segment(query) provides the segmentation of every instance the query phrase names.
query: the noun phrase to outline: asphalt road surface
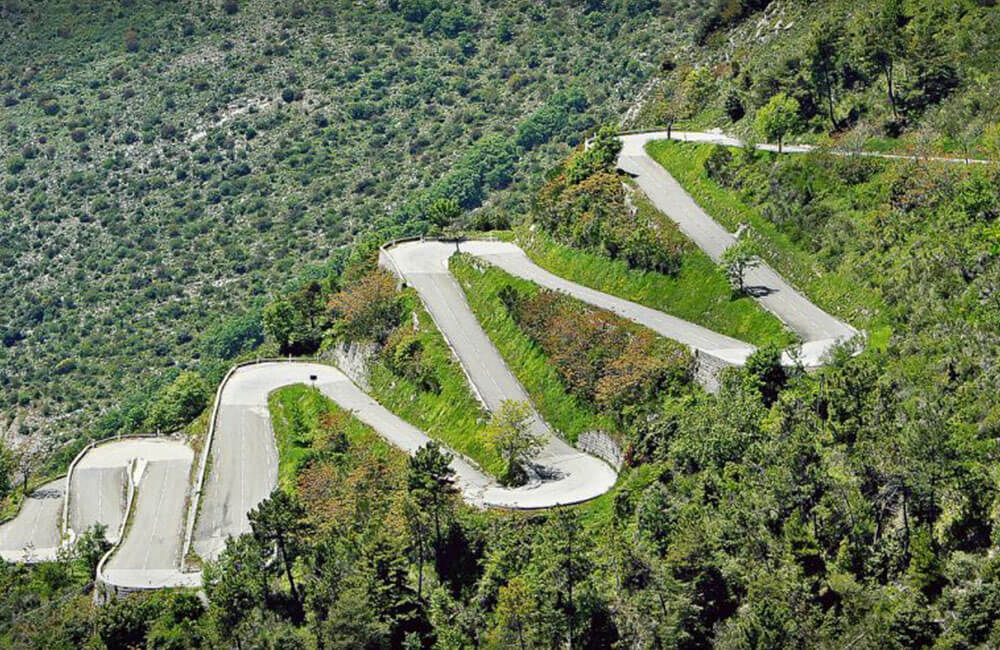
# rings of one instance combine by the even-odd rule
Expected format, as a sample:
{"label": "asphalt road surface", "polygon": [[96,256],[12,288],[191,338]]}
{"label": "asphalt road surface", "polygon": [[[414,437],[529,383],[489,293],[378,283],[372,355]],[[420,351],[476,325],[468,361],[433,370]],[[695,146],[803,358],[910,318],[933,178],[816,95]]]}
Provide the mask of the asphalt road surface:
{"label": "asphalt road surface", "polygon": [[564,279],[538,266],[516,245],[502,242],[469,241],[461,243],[460,250],[489,262],[510,274],[533,282],[548,289],[563,292],[589,304],[605,309],[634,322],[641,324],[667,338],[675,340],[690,347],[716,356],[734,364],[740,364],[754,351],[753,346],[734,338],[717,333],[704,327],[662,312]]}
{"label": "asphalt road surface", "polygon": [[227,535],[237,536],[250,530],[248,516],[249,511],[268,496],[277,485],[277,452],[270,424],[267,402],[267,394],[281,385],[308,382],[309,372],[296,372],[300,365],[285,367],[285,378],[269,372],[254,372],[241,368],[231,375],[221,394],[215,432],[211,450],[211,465],[202,488],[201,507],[192,542],[194,550],[204,559],[215,558],[224,546]]}
{"label": "asphalt road surface", "polygon": [[[226,538],[250,531],[247,513],[277,487],[276,446],[270,429],[267,401],[268,394],[282,386],[299,383],[314,386],[332,400],[370,426],[387,441],[411,454],[432,439],[376,402],[335,367],[319,364],[291,362],[267,362],[240,368],[233,373],[221,393],[219,419],[211,451],[211,466],[203,487],[202,506],[195,528],[192,549],[203,559],[215,559],[224,547]],[[456,455],[452,461],[457,483],[467,501],[478,505],[520,508],[540,508],[592,498],[606,491],[615,483],[616,473],[603,462],[580,452],[556,439],[546,449],[545,459],[552,468],[564,475],[560,481],[547,481],[516,489],[503,488],[469,461]]]}
{"label": "asphalt road surface", "polygon": [[[437,326],[451,346],[480,398],[489,410],[496,411],[505,400],[528,402],[529,396],[509,369],[481,326],[465,299],[464,293],[448,269],[448,258],[458,250],[457,244],[427,241],[401,244],[387,251],[395,268],[418,293]],[[531,425],[535,433],[545,437],[546,445],[533,461],[543,469],[544,479],[532,481],[520,491],[526,495],[540,489],[552,496],[551,505],[579,502],[595,497],[611,488],[617,478],[614,470],[602,460],[577,450],[555,435],[537,413],[533,413]],[[514,498],[504,505],[526,507],[522,498]],[[532,507],[539,507],[537,497],[531,497]],[[512,498],[520,492],[510,490]],[[483,247],[490,247],[490,242],[483,242]],[[497,244],[501,248],[511,245]]]}
{"label": "asphalt road surface", "polygon": [[[657,208],[677,223],[681,230],[714,260],[718,261],[725,250],[736,242],[736,238],[706,213],[669,173],[646,153],[645,146],[650,141],[666,138],[665,132],[623,136],[623,147],[618,160],[618,167],[633,176],[636,182]],[[833,345],[858,335],[858,331],[823,311],[790,285],[768,265],[762,264],[746,274],[746,284],[757,289],[762,295],[756,298],[762,306],[776,316],[802,339],[802,362],[808,367],[816,367],[822,364],[827,353]],[[674,134],[677,138],[725,144],[739,143],[722,135],[682,133]],[[786,147],[787,152],[796,148]]]}
{"label": "asphalt road surface", "polygon": [[127,485],[124,465],[100,466],[85,466],[89,454],[83,457],[73,473],[70,489],[71,493],[68,525],[75,535],[80,535],[96,524],[104,524],[106,528],[105,537],[111,542],[118,541],[125,508]]}
{"label": "asphalt road surface", "polygon": [[179,573],[188,480],[194,452],[188,447],[178,444],[176,458],[148,461],[138,460],[133,471],[136,482],[134,511],[125,538],[103,569],[103,578],[112,584],[131,587],[146,587],[177,586],[191,582],[191,577]]}
{"label": "asphalt road surface", "polygon": [[[315,363],[270,362],[238,368],[221,390],[209,472],[202,487],[201,510],[193,534],[193,549],[205,560],[217,557],[227,537],[249,531],[248,513],[277,486],[277,453],[267,407],[267,394],[283,385],[309,383],[373,428],[387,440],[410,454],[431,439],[374,401],[336,368]],[[123,528],[129,471],[135,488],[133,509],[123,540],[102,571],[104,580],[125,587],[194,586],[201,575],[179,573],[192,450],[181,442],[159,439],[118,441],[93,448],[81,459],[70,479],[69,527],[78,534],[97,521],[105,524],[112,539]],[[526,392],[507,367],[466,303],[464,293],[446,268],[448,259],[460,246],[436,242],[410,242],[391,248],[386,253],[394,268],[417,292],[461,363],[475,392],[488,408],[495,411],[505,400],[528,401]],[[548,441],[536,461],[541,469],[526,487],[505,489],[463,457],[455,456],[452,463],[465,498],[474,504],[518,508],[542,508],[592,499],[612,488],[617,475],[609,465],[566,444],[535,413],[531,426]],[[460,248],[513,274],[619,314],[693,348],[739,364],[754,349],[750,345],[677,318],[562,279],[532,263],[515,245],[496,242],[465,242]],[[651,200],[714,260],[736,239],[703,211],[669,174],[645,153],[645,144],[666,134],[626,135],[618,166],[632,174]],[[820,310],[767,266],[749,273],[749,284],[767,289],[758,300],[804,339],[805,364],[818,365],[832,344],[858,334],[854,329]],[[65,479],[44,486],[27,498],[17,518],[0,526],[0,556],[11,561],[54,558],[59,544]],[[739,145],[722,135],[676,132],[675,138]],[[785,147],[790,152],[806,148]]]}
{"label": "asphalt road surface", "polygon": [[0,558],[12,562],[55,560],[59,544],[66,480],[61,478],[41,486],[25,498],[20,510],[16,517],[0,526]]}

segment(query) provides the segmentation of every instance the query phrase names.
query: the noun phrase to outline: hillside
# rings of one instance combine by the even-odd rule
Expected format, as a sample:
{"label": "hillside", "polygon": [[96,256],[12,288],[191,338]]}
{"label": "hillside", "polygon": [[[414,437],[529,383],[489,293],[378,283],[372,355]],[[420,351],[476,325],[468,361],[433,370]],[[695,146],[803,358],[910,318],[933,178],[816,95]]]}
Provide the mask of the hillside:
{"label": "hillside", "polygon": [[[201,460],[199,476],[149,486],[154,462],[124,452],[83,491],[78,477],[32,493],[18,452],[0,445],[0,513],[20,515],[0,528],[0,566],[0,647],[542,649],[990,649],[1000,641],[1000,160],[961,161],[968,156],[1000,158],[998,5],[992,0],[743,0],[561,3],[423,0],[270,4],[245,0],[30,5],[1,0],[12,35],[0,48],[8,115],[0,244],[4,346],[0,348],[3,425],[68,441],[49,460],[53,471],[87,438],[145,428],[202,430],[223,371],[237,359],[279,355],[289,360],[245,365],[220,388],[212,445],[195,434],[168,440]],[[123,491],[110,470],[145,477],[121,534],[151,540],[143,553],[114,552],[135,582],[113,582],[98,566]],[[133,589],[158,570],[203,587],[104,597],[116,587]],[[725,129],[749,143],[703,133],[680,142],[659,129]],[[73,544],[57,547],[65,505],[82,530]],[[191,523],[192,552],[162,552]],[[227,116],[249,97],[271,98],[251,111]],[[450,234],[476,235],[382,242],[406,234]],[[605,123],[657,131],[627,134]]]}
{"label": "hillside", "polygon": [[684,38],[685,28],[668,26],[653,3],[611,2],[582,7],[577,3],[406,1],[382,2],[148,1],[68,3],[4,1],[0,73],[4,137],[0,138],[0,292],[0,387],[0,427],[83,437],[145,427],[147,396],[182,370],[196,366],[215,378],[228,359],[262,342],[258,311],[268,295],[298,277],[323,279],[340,267],[346,245],[368,231],[391,235],[426,229],[421,193],[458,199],[464,209],[490,204],[478,219],[486,226],[521,210],[527,185],[592,127],[623,112],[655,69],[661,49]]}
{"label": "hillside", "polygon": [[664,126],[671,121],[692,126],[718,128],[762,141],[770,139],[756,129],[757,114],[776,95],[782,92],[797,102],[797,120],[790,133],[796,140],[917,153],[937,152],[995,158],[1000,152],[1000,98],[995,91],[999,76],[995,55],[1000,47],[1000,12],[993,1],[955,0],[924,2],[913,0],[715,0],[695,29],[696,46],[683,52],[667,54],[664,73],[634,123],[639,126]]}

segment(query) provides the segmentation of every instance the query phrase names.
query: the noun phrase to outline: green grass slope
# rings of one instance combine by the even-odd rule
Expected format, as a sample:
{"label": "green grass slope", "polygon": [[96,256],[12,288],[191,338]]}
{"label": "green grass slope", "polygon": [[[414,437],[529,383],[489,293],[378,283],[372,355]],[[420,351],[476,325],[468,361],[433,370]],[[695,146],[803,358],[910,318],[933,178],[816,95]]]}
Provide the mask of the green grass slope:
{"label": "green grass slope", "polygon": [[522,234],[519,241],[530,258],[541,267],[566,279],[664,312],[698,324],[718,332],[758,345],[771,343],[788,344],[792,338],[779,321],[747,297],[735,298],[726,278],[708,257],[693,247],[686,251],[680,272],[675,276],[632,269],[624,262],[560,244],[542,230]]}

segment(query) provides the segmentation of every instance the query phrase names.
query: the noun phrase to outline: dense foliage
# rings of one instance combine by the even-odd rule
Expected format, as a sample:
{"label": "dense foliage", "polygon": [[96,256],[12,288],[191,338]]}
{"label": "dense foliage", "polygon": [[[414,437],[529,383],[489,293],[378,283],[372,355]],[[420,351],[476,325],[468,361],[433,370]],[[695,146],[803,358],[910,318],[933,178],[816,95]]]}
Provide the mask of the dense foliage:
{"label": "dense foliage", "polygon": [[595,403],[599,409],[624,419],[636,418],[654,400],[668,394],[680,392],[691,379],[693,364],[689,353],[681,346],[656,336],[651,332],[609,312],[590,307],[564,295],[548,290],[541,290],[533,295],[523,295],[510,284],[500,292],[500,297],[514,320],[541,349],[556,367],[565,387],[584,403]]}
{"label": "dense foliage", "polygon": [[[716,0],[701,20],[696,37],[705,45],[688,53],[667,54],[661,82],[638,120],[641,125],[665,127],[680,120],[699,127],[716,126],[756,139],[793,135],[823,141],[827,132],[849,147],[901,147],[894,139],[903,136],[902,146],[966,156],[973,150],[982,157],[1000,155],[1000,103],[995,89],[997,82],[996,52],[1000,46],[1000,10],[993,1],[961,0],[822,0],[817,2],[756,0]],[[773,113],[773,98],[783,96],[782,105],[796,109],[793,119],[783,119],[781,132],[760,128],[759,112]]]}
{"label": "dense foliage", "polygon": [[603,128],[589,147],[578,150],[542,189],[534,203],[533,213],[538,223],[560,240],[576,247],[601,253],[611,258],[625,260],[630,267],[673,275],[679,271],[687,241],[675,226],[657,214],[652,217],[646,212],[640,212],[631,202],[632,191],[613,170],[621,145],[609,130]]}
{"label": "dense foliage", "polygon": [[[1000,493],[996,468],[1000,456],[1000,172],[995,168],[825,155],[783,156],[676,143],[658,143],[649,149],[726,228],[746,221],[763,257],[823,307],[868,330],[867,348],[844,347],[813,374],[780,366],[780,348],[765,344],[742,368],[725,371],[717,395],[690,386],[687,354],[628,323],[458,255],[450,262],[472,309],[547,421],[569,439],[600,426],[614,428],[626,450],[626,464],[614,491],[590,503],[538,513],[481,512],[460,503],[443,448],[433,443],[409,459],[311,388],[295,385],[272,396],[271,407],[280,456],[281,489],[252,513],[253,532],[232,541],[206,574],[207,607],[188,593],[164,593],[120,599],[98,610],[85,594],[99,542],[92,536],[64,561],[27,568],[0,565],[1,643],[17,647],[159,647],[722,648],[986,648],[1000,645]],[[778,11],[825,11],[834,26],[812,34],[857,39],[872,48],[832,67],[812,55],[794,28],[766,61],[754,44],[745,65],[684,71],[681,103],[652,102],[654,109],[757,120],[758,110],[781,91],[794,98],[809,129],[831,117],[817,112],[830,105],[829,75],[836,74],[832,122],[869,118],[912,126],[941,101],[981,99],[977,118],[990,119],[988,96],[971,80],[991,78],[983,62],[995,50],[991,3],[831,2],[769,4],[768,26]],[[489,424],[435,328],[410,291],[400,291],[375,268],[371,241],[338,258],[333,273],[297,279],[252,313],[211,333],[213,355],[246,353],[268,332],[267,347],[307,340],[322,352],[348,342],[369,350],[371,392],[390,408],[499,475],[518,449],[506,445],[499,456],[488,440],[517,439],[518,407]],[[539,192],[532,222],[603,263],[632,291],[638,272],[606,244],[614,238],[575,239],[574,228],[594,215],[630,219],[622,179],[609,173],[600,147],[578,149]],[[523,26],[485,12],[477,25],[446,1],[391,1],[391,18],[425,39],[449,39],[489,25],[498,43],[509,43]],[[717,34],[754,27],[746,18],[766,3],[719,1],[702,34],[710,48],[726,47]],[[564,97],[540,110],[472,179],[500,168],[508,147],[526,148],[572,101]],[[190,375],[166,376],[155,413],[189,413],[204,393]],[[431,192],[409,198],[400,215],[431,200],[434,225],[444,227],[464,195]],[[591,2],[588,8],[626,17],[653,6]],[[244,21],[251,6],[228,0],[220,11]],[[144,50],[143,34],[125,37],[123,58]],[[526,21],[545,24],[546,10],[525,4]],[[813,62],[809,84],[792,60]]]}
{"label": "dense foliage", "polygon": [[[522,203],[536,172],[581,140],[587,129],[618,114],[656,67],[648,52],[663,45],[663,21],[654,3],[635,3],[398,1],[144,0],[74,3],[6,0],[0,4],[4,38],[0,46],[0,294],[0,426],[27,435],[50,435],[74,439],[154,427],[147,417],[158,390],[189,369],[215,384],[228,362],[261,343],[261,312],[268,295],[338,272],[348,244],[366,232],[380,239],[431,228],[430,206],[440,199],[456,201],[463,210],[491,202],[474,220],[488,226]],[[277,342],[284,352],[308,352],[317,346],[314,323],[306,319]],[[683,39],[683,30],[670,30],[667,43]]]}

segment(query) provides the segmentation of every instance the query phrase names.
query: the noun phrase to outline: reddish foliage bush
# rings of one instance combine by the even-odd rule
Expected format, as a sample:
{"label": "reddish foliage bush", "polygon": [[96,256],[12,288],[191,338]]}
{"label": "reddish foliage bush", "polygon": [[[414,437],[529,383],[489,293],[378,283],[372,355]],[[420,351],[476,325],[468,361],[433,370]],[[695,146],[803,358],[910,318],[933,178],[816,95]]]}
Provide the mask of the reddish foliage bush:
{"label": "reddish foliage bush", "polygon": [[505,288],[505,302],[514,319],[530,338],[539,345],[555,366],[567,389],[583,401],[596,403],[603,409],[622,416],[650,403],[656,395],[675,390],[689,382],[693,371],[693,358],[682,346],[658,337],[648,330],[627,321],[607,311],[591,308],[571,298],[552,291],[542,290],[530,297]]}

